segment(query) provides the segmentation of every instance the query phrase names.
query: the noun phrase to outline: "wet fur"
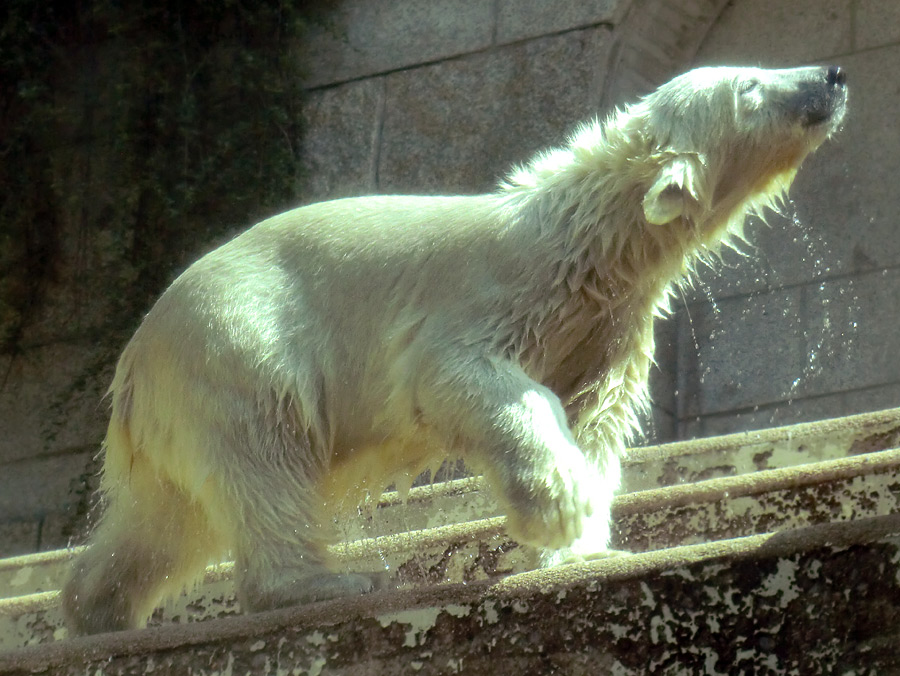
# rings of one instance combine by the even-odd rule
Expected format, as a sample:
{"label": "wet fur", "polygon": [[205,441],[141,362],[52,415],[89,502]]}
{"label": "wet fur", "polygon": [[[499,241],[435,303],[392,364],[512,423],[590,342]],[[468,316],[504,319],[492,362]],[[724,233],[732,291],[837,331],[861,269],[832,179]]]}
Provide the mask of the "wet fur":
{"label": "wet fur", "polygon": [[[335,541],[332,516],[393,481],[406,488],[419,472],[455,455],[486,476],[509,515],[509,531],[519,540],[545,549],[545,564],[605,554],[609,543],[609,506],[620,479],[620,458],[646,406],[654,317],[666,311],[670,291],[726,239],[740,235],[744,217],[781,199],[802,159],[835,129],[844,100],[808,104],[835,108],[831,121],[814,129],[800,124],[794,88],[763,70],[705,68],[682,76],[633,106],[582,127],[567,144],[514,171],[494,194],[468,197],[365,197],[315,204],[268,219],[200,260],[173,283],[148,315],[120,358],[113,385],[103,484],[108,507],[87,551],[77,559],[62,598],[70,628],[79,634],[141,625],[159,601],[190,584],[207,563],[234,554],[239,598],[246,609],[256,610],[368,590],[373,583],[364,575],[332,573],[325,546]],[[768,89],[752,101],[743,82],[762,77]]]}

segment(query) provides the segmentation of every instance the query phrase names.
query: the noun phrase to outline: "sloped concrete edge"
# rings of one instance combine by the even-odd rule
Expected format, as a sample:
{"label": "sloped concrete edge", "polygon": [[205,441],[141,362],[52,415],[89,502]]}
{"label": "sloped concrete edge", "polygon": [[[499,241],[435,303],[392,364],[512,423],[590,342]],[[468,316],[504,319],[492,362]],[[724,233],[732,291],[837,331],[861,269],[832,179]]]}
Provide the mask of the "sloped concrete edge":
{"label": "sloped concrete edge", "polygon": [[[821,549],[833,553],[864,545],[875,545],[900,535],[900,513],[847,523],[827,524],[797,530],[677,548],[513,575],[499,582],[488,581],[377,594],[183,626],[169,626],[82,638],[0,654],[0,673],[19,676],[28,673],[80,674],[101,666],[104,674],[143,673],[138,667],[153,654],[153,669],[165,658],[171,667],[193,665],[194,673],[215,674],[248,658],[275,659],[271,649],[290,647],[293,662],[311,664],[340,654],[342,662],[360,656],[352,644],[366,634],[365,653],[387,659],[403,648],[424,648],[428,632],[441,619],[441,633],[450,637],[440,647],[465,655],[474,655],[470,642],[454,649],[453,626],[458,619],[477,626],[478,632],[505,633],[509,619],[534,612],[533,603],[543,606],[534,621],[547,613],[546,605],[564,601],[558,612],[546,618],[556,628],[543,630],[564,633],[574,619],[563,614],[579,614],[578,629],[609,639],[616,630],[604,627],[602,608],[626,587],[641,589],[659,579],[695,577],[698,584],[707,576],[729,569],[754,570],[788,565]],[[895,588],[888,610],[896,621],[900,594]],[[569,600],[574,593],[586,597],[583,612]],[[891,544],[885,558],[896,566],[897,546]],[[728,597],[729,589],[712,587],[708,594]],[[867,595],[854,601],[854,607],[874,603]],[[693,612],[701,618],[704,608],[696,606]],[[896,569],[887,576],[897,585]],[[493,637],[507,645],[511,638]],[[210,665],[208,670],[196,671],[201,664]],[[875,571],[865,573],[873,583]]]}
{"label": "sloped concrete edge", "polygon": [[[774,512],[787,510],[794,518],[790,527],[811,525],[818,522],[875,516],[896,510],[895,504],[873,507],[877,492],[895,493],[893,477],[900,473],[900,448],[821,462],[648,490],[617,496],[613,503],[613,519],[620,547],[633,551],[635,537],[648,532],[657,546],[673,546],[671,540],[658,540],[664,533],[651,517],[681,509],[677,518],[686,525],[677,531],[680,537],[702,537],[703,531],[690,533],[690,514],[706,505],[719,504],[724,512],[717,519],[726,530],[719,537],[733,537],[774,530],[779,522]],[[425,555],[432,556],[437,552],[454,552],[465,543],[478,542],[494,550],[515,547],[504,533],[504,517],[484,517],[421,530],[404,531],[341,543],[331,548],[336,559],[359,569],[378,569],[380,564],[394,569],[389,576],[396,582],[403,582],[406,576],[402,574],[404,565]],[[27,612],[44,610],[52,597],[36,592],[33,603],[26,600],[32,594],[22,586],[21,596],[10,595],[8,599],[0,598],[0,617],[13,614],[15,609]],[[730,505],[742,496],[759,502],[757,517],[768,517],[762,528],[753,528],[754,519],[744,513],[737,533],[730,526]],[[764,497],[771,494],[784,501],[784,493],[799,494],[799,501],[818,499],[836,487],[843,489],[824,504],[809,505],[796,514],[778,501],[769,506]],[[74,553],[71,549],[18,559],[19,569],[62,566]],[[853,511],[850,498],[861,490],[840,484],[867,477],[879,480],[858,497],[871,507]],[[202,582],[207,584],[230,579],[232,563],[225,562],[208,568]],[[833,512],[833,501],[844,501],[840,519]],[[536,559],[520,553],[526,566],[532,567]],[[50,580],[50,570],[44,570],[33,575]],[[454,497],[464,501],[469,494],[462,492]],[[489,578],[497,573],[485,571]]]}
{"label": "sloped concrete edge", "polygon": [[666,460],[687,455],[697,455],[732,450],[751,446],[772,444],[789,440],[797,442],[810,441],[832,437],[848,437],[850,444],[847,453],[852,455],[884,450],[900,446],[900,407],[817,421],[691,440],[680,441],[657,445],[631,448],[623,462],[624,465],[636,465],[662,459]]}
{"label": "sloped concrete edge", "polygon": [[[637,466],[675,462],[690,456],[713,455],[750,447],[762,447],[787,441],[810,446],[818,445],[823,439],[834,440],[850,457],[900,447],[900,407],[876,412],[711,438],[632,448],[624,460],[626,471]],[[464,500],[471,503],[473,494],[486,491],[481,477],[471,477],[412,488],[406,504],[397,492],[386,492],[378,502],[376,513],[391,509],[427,508],[439,501]],[[46,570],[59,567],[82,548],[73,548],[0,559],[0,590],[15,591],[10,581],[28,567],[31,577],[39,577]],[[650,500],[654,489],[648,488],[634,493],[632,499],[627,492],[617,499],[617,508],[626,512],[651,507],[645,501]],[[702,482],[711,491],[734,490],[729,481],[719,485]],[[684,485],[678,490],[693,492]],[[748,479],[752,483],[761,479]]]}

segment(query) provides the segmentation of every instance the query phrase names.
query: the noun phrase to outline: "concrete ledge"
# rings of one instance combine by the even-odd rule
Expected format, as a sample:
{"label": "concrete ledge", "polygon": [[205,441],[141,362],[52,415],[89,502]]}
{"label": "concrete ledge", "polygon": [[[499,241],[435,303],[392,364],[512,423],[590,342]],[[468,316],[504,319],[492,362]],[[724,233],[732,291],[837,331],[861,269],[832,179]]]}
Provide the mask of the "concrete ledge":
{"label": "concrete ledge", "polygon": [[[598,562],[603,575],[647,560],[646,555],[670,557],[669,548],[718,540],[700,551],[760,533],[812,527],[830,522],[855,523],[900,512],[900,448],[900,408],[861,416],[713,439],[634,449],[625,469],[626,485],[649,487],[619,496],[613,505],[615,547],[639,553],[623,562]],[[396,595],[415,590],[491,584],[537,567],[535,552],[508,539],[498,508],[477,477],[415,488],[405,505],[397,494],[388,494],[355,526],[346,528],[346,543],[333,548],[337,559],[349,570],[384,570]],[[42,645],[50,647],[65,636],[56,593],[65,563],[77,550],[63,550],[0,561],[0,604],[0,650]],[[221,619],[240,613],[233,592],[229,562],[209,568],[200,589],[173,601],[150,620],[151,627],[185,627]]]}
{"label": "concrete ledge", "polygon": [[780,673],[802,665],[806,673],[828,673],[839,667],[861,670],[899,666],[897,656],[883,649],[895,637],[900,611],[900,595],[895,568],[900,532],[900,514],[847,523],[829,524],[772,535],[760,535],[520,574],[495,583],[488,581],[387,593],[183,626],[170,626],[77,639],[0,655],[0,674],[85,674],[100,670],[104,675],[150,673],[257,673],[265,664],[269,670],[327,673],[406,673],[413,663],[421,674],[443,673],[454,664],[495,673],[547,672],[548,667],[578,667],[574,673],[602,673],[604,666],[625,674],[664,673],[706,665],[710,674],[770,666]]}
{"label": "concrete ledge", "polygon": [[[645,491],[619,497],[613,507],[615,547],[628,551],[639,552],[839,521],[848,522],[900,512],[900,484],[896,478],[900,464],[900,449],[818,463]],[[349,542],[332,548],[337,559],[345,569],[383,571],[390,585],[399,589],[439,584],[466,583],[497,579],[537,568],[536,551],[520,546],[506,535],[502,516]],[[54,591],[0,600],[0,635],[6,648],[49,642],[65,636]],[[203,585],[196,591],[173,601],[153,618],[151,625],[197,622],[239,613],[231,582],[232,565],[227,563],[209,568]],[[63,553],[39,558],[48,570],[37,577],[52,586],[50,566],[60,567],[67,557]]]}
{"label": "concrete ledge", "polygon": [[[718,499],[727,494],[732,497],[770,491],[799,482],[817,482],[825,478],[821,473],[848,478],[869,472],[878,472],[893,465],[893,455],[874,455],[859,462],[846,458],[900,447],[900,408],[841,418],[704,439],[630,449],[624,461],[624,494],[616,499],[616,518],[623,518],[644,511]],[[405,503],[397,492],[384,493],[376,508],[363,512],[362,522],[346,526],[345,540],[353,541],[494,517],[500,513],[479,477],[472,477],[413,488]],[[58,586],[59,570],[78,548],[0,559],[0,595],[11,596],[51,590]],[[776,470],[807,464],[799,473],[767,474],[763,470]],[[708,480],[745,475],[739,482],[712,483]],[[677,487],[674,492],[654,493],[654,488]],[[835,464],[815,464],[834,460]]]}

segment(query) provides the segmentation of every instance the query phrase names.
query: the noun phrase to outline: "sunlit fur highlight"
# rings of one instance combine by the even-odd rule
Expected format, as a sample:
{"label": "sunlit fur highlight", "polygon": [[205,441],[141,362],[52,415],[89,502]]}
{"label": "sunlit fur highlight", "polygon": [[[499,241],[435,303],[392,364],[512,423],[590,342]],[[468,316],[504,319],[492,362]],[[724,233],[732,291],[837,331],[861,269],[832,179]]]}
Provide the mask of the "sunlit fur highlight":
{"label": "sunlit fur highlight", "polygon": [[371,589],[368,576],[334,572],[325,546],[337,540],[332,517],[394,482],[403,490],[420,471],[456,455],[485,476],[505,510],[513,537],[544,549],[544,564],[608,553],[611,499],[620,481],[620,458],[647,407],[654,318],[667,312],[670,294],[725,244],[742,239],[743,220],[781,201],[800,163],[839,123],[844,101],[815,95],[805,108],[834,107],[829,124],[803,126],[794,83],[822,75],[750,69],[703,69],[679,77],[645,99],[578,130],[565,147],[545,153],[512,173],[493,194],[468,197],[365,197],[309,205],[263,222],[195,263],[163,294],[123,353],[115,375],[103,481],[107,509],[86,553],[77,559],[62,598],[71,630],[81,633],[140,626],[161,599],[189,585],[206,563],[234,554],[238,596],[246,609],[263,609]]}

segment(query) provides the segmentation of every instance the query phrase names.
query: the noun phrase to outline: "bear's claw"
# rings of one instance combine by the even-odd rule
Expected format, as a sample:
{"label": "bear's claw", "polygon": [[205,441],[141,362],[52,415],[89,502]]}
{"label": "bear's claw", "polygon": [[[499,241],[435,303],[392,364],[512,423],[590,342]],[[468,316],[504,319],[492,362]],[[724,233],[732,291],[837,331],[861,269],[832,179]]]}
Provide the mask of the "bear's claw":
{"label": "bear's claw", "polygon": [[593,512],[588,479],[591,471],[580,450],[573,447],[567,451],[558,453],[551,459],[552,465],[545,473],[542,479],[528,481],[520,476],[512,479],[519,485],[506,492],[509,508],[507,527],[514,539],[536,546],[554,549],[569,546],[583,534],[584,522]]}

